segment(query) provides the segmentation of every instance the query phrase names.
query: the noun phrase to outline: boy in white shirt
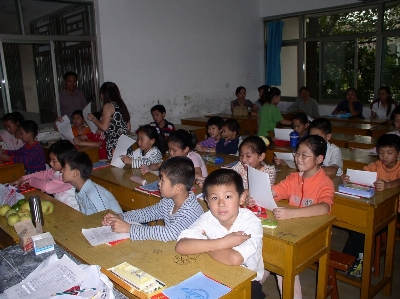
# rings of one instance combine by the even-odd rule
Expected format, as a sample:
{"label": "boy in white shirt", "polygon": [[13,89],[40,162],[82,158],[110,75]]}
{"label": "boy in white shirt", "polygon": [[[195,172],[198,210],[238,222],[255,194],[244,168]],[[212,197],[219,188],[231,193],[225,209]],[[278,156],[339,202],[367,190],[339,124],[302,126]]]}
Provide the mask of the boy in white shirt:
{"label": "boy in white shirt", "polygon": [[252,298],[265,298],[260,281],[264,273],[264,266],[262,256],[262,244],[263,230],[260,219],[255,216],[250,210],[240,207],[245,201],[245,196],[242,178],[238,173],[230,169],[220,169],[211,173],[205,180],[203,187],[203,194],[208,203],[210,211],[206,212],[194,223],[187,229],[181,232],[176,247],[178,253],[186,255],[191,254],[208,253],[211,257],[220,262],[229,265],[240,265],[256,272],[257,276],[252,282]]}

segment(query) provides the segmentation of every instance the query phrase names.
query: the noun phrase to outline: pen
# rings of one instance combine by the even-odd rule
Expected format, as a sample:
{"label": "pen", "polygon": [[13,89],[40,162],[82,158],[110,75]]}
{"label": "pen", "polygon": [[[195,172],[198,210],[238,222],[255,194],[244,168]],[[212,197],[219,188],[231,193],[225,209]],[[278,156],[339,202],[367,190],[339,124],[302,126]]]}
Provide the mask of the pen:
{"label": "pen", "polygon": [[76,293],[83,293],[83,292],[96,290],[96,288],[86,288],[88,289],[77,290],[65,292],[59,292],[52,295],[52,296],[63,295],[67,294],[74,295]]}

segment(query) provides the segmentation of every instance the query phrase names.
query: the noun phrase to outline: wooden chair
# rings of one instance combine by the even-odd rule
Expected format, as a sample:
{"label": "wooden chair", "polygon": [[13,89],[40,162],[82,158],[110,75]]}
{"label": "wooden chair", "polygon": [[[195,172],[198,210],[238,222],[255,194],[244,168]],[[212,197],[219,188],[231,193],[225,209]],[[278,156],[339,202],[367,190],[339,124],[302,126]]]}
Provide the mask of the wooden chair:
{"label": "wooden chair", "polygon": [[386,251],[387,236],[387,232],[385,231],[375,237],[375,249],[373,267],[374,267],[373,274],[376,278],[380,276],[380,261],[381,257],[385,255]]}

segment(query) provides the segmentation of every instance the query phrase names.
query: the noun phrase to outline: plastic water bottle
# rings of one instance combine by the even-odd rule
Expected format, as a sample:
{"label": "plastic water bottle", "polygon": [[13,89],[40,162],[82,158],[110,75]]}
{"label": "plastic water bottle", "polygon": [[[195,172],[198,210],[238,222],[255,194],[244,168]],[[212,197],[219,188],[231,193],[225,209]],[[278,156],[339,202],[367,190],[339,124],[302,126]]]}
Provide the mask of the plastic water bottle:
{"label": "plastic water bottle", "polygon": [[290,136],[290,146],[294,148],[298,145],[299,139],[299,135],[296,131],[292,131],[294,132],[291,132],[289,136]]}

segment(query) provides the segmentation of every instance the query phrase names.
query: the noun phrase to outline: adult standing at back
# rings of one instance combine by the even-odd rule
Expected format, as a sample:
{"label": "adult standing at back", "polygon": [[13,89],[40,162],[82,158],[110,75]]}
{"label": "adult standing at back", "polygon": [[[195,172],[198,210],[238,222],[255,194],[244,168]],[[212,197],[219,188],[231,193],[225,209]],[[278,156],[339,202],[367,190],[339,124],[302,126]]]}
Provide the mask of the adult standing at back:
{"label": "adult standing at back", "polygon": [[65,87],[59,94],[60,110],[61,117],[66,115],[70,118],[72,114],[75,110],[83,110],[86,106],[88,102],[82,91],[78,90],[77,87],[78,76],[76,72],[68,71],[63,76]]}
{"label": "adult standing at back", "polygon": [[112,82],[104,82],[100,89],[100,98],[103,104],[102,115],[99,121],[92,113],[88,114],[88,119],[92,121],[99,129],[105,133],[106,143],[107,158],[111,160],[113,152],[116,146],[118,139],[121,135],[127,134],[127,132],[131,130],[130,115],[128,110],[122,98],[119,90],[116,84]]}
{"label": "adult standing at back", "polygon": [[235,94],[236,94],[237,99],[232,101],[231,102],[231,111],[233,115],[240,116],[248,115],[250,110],[252,110],[254,106],[253,102],[247,99],[246,98],[246,91],[245,87],[241,86],[239,86],[236,90]]}
{"label": "adult standing at back", "polygon": [[318,118],[319,116],[318,104],[316,100],[310,97],[310,93],[308,87],[304,86],[302,86],[299,90],[299,96],[295,101],[294,103],[290,105],[287,109],[288,112],[303,112],[308,116],[312,117],[313,118]]}

